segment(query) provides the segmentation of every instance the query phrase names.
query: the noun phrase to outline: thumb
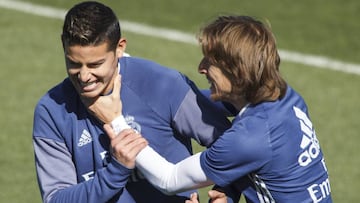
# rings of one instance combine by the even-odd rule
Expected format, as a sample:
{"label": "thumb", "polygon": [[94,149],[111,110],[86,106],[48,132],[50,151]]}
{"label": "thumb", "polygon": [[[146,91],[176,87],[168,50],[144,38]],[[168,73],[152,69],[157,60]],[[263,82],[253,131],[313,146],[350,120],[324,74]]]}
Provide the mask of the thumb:
{"label": "thumb", "polygon": [[111,140],[116,137],[116,135],[113,129],[110,125],[111,124],[104,124],[104,129],[108,136],[109,136],[110,140]]}
{"label": "thumb", "polygon": [[208,196],[212,199],[222,198],[226,197],[225,193],[215,190],[211,190],[208,192]]}
{"label": "thumb", "polygon": [[116,97],[118,97],[121,95],[119,94],[121,87],[121,76],[120,74],[116,74],[114,81],[114,83],[112,95]]}
{"label": "thumb", "polygon": [[195,192],[190,195],[190,199],[185,201],[185,203],[199,203],[198,198],[198,194]]}

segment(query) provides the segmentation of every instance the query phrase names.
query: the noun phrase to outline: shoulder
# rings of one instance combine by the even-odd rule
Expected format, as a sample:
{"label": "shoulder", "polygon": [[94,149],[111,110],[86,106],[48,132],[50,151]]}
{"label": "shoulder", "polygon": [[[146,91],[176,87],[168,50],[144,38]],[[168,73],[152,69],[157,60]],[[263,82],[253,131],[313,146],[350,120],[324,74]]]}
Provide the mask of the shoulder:
{"label": "shoulder", "polygon": [[281,104],[284,105],[288,104],[289,105],[297,106],[305,110],[307,107],[306,103],[303,97],[294,89],[290,86],[288,84],[287,89],[285,96],[285,97],[280,100]]}
{"label": "shoulder", "polygon": [[[232,154],[243,154],[241,160],[250,159],[255,160],[259,160],[264,159],[271,154],[271,144],[269,141],[269,130],[264,119],[258,116],[249,116],[241,117],[237,116],[233,121],[232,126],[227,130],[224,133],[214,144],[214,148],[220,148],[224,149],[224,152],[230,153],[224,156],[229,156]],[[238,159],[239,157],[234,156],[233,159]]]}
{"label": "shoulder", "polygon": [[126,81],[130,79],[133,80],[137,80],[135,79],[142,80],[154,80],[151,82],[156,83],[157,81],[170,80],[170,78],[176,78],[180,77],[181,74],[176,70],[172,68],[165,66],[153,61],[146,59],[134,57],[123,57],[120,59],[121,73],[125,78],[123,79]]}
{"label": "shoulder", "polygon": [[174,69],[167,67],[153,61],[145,59],[133,57],[122,57],[120,60],[120,72],[122,76],[122,84],[136,93],[141,97],[145,97],[150,96],[150,97],[159,98],[164,97],[164,95],[171,96],[176,96],[175,92],[182,97],[189,91],[190,87],[190,83],[186,77],[178,71]]}
{"label": "shoulder", "polygon": [[78,95],[68,78],[66,79],[49,90],[46,94],[41,97],[36,105],[35,110],[35,117],[39,116],[54,117],[53,119],[57,119],[55,117],[64,118],[65,115],[80,111],[82,104]]}
{"label": "shoulder", "polygon": [[55,86],[53,87],[40,98],[37,105],[43,105],[47,106],[52,105],[57,105],[65,103],[72,100],[77,97],[77,94],[70,81],[68,78],[67,78]]}
{"label": "shoulder", "polygon": [[229,183],[241,176],[258,169],[262,167],[271,159],[272,155],[271,144],[269,143],[268,134],[266,133],[266,127],[260,126],[254,126],[255,122],[251,121],[254,119],[249,116],[244,118],[236,118],[233,121],[232,127],[229,129],[213,143],[211,147],[204,151],[200,158],[201,160],[202,166],[207,173],[207,175],[215,174],[210,177],[214,177],[218,174],[226,174],[230,175],[225,179],[219,181],[222,182]]}
{"label": "shoulder", "polygon": [[244,145],[245,148],[249,147],[249,149],[255,149],[262,145],[261,147],[266,147],[269,143],[265,140],[268,140],[269,136],[269,127],[267,123],[267,120],[265,116],[258,112],[252,115],[247,115],[243,117],[237,116],[234,120],[230,131],[234,139],[241,143],[238,144]]}

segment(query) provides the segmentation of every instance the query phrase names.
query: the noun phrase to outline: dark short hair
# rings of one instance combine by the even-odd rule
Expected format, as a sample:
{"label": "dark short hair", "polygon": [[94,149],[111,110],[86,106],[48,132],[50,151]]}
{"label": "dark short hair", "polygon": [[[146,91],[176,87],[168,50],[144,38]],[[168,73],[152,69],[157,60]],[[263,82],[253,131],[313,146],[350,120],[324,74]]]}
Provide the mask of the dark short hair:
{"label": "dark short hair", "polygon": [[93,1],[87,1],[78,4],[71,8],[67,13],[65,17],[61,38],[62,37],[63,46],[81,45],[82,46],[94,45],[95,46],[107,42],[109,50],[115,50],[118,42],[121,36],[121,32],[119,23],[118,19],[112,9],[103,4]]}
{"label": "dark short hair", "polygon": [[[204,56],[211,64],[219,67],[224,74],[229,78],[232,84],[232,93],[243,97],[250,103],[255,104],[263,101],[272,100],[283,97],[286,91],[286,83],[279,73],[280,58],[276,46],[276,41],[269,27],[254,18],[247,16],[233,16],[221,16],[216,19],[201,29],[198,36]],[[280,95],[275,99],[274,95]]]}

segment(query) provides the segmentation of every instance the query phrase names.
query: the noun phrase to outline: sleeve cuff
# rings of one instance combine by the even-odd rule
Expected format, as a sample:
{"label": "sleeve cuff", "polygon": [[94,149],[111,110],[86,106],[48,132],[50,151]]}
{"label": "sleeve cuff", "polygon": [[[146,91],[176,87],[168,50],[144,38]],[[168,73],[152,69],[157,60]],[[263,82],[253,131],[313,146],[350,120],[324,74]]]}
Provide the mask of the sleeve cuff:
{"label": "sleeve cuff", "polygon": [[131,127],[126,123],[125,119],[122,114],[121,116],[120,116],[116,118],[111,122],[111,126],[113,129],[115,133],[116,134],[120,133],[122,130],[126,129],[130,129]]}

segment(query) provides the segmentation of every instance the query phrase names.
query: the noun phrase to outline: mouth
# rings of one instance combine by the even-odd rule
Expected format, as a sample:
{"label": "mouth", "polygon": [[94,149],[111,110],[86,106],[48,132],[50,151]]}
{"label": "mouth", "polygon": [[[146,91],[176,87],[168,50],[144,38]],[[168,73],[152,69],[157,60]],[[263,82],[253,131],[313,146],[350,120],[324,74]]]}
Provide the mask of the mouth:
{"label": "mouth", "polygon": [[94,91],[97,87],[97,81],[88,82],[84,82],[78,81],[79,86],[82,91],[85,92],[89,92]]}
{"label": "mouth", "polygon": [[207,77],[208,85],[209,83],[210,87],[209,86],[210,90],[213,90],[211,91],[215,90],[215,86],[213,80],[211,78]]}

